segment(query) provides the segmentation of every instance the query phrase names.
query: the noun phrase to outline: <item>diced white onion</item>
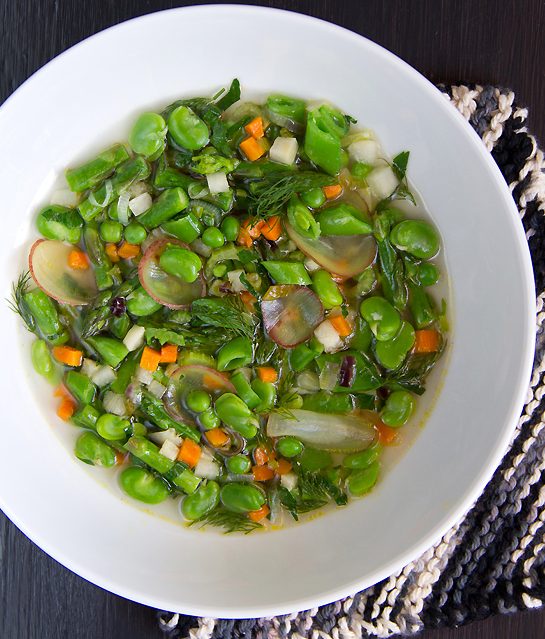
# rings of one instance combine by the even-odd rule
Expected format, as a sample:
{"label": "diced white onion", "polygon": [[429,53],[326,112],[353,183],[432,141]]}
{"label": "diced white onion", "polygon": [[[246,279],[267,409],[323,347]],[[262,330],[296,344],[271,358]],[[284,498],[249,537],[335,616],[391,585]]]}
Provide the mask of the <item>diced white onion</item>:
{"label": "diced white onion", "polygon": [[135,216],[139,216],[148,210],[152,205],[152,199],[149,193],[145,192],[129,200],[128,205],[130,209]]}
{"label": "diced white onion", "polygon": [[198,199],[206,197],[210,193],[208,189],[203,182],[194,182],[188,186],[187,193],[191,199]]}
{"label": "diced white onion", "polygon": [[166,387],[155,379],[149,384],[148,389],[152,394],[159,399],[161,399],[166,391]]}
{"label": "diced white onion", "polygon": [[108,412],[120,416],[126,416],[126,409],[124,396],[110,391],[107,391],[104,396],[103,401],[103,405],[107,413]]}
{"label": "diced white onion", "polygon": [[145,385],[149,385],[153,380],[153,373],[145,369],[139,367],[136,372],[136,377],[138,381]]}
{"label": "diced white onion", "polygon": [[127,226],[129,221],[129,211],[128,204],[129,206],[130,195],[127,190],[121,193],[118,199],[117,208],[118,220],[123,226]]}
{"label": "diced white onion", "polygon": [[183,440],[176,432],[173,428],[169,428],[169,429],[162,431],[150,433],[148,436],[153,442],[161,446],[163,445],[165,441],[169,441],[177,446],[181,446]]}
{"label": "diced white onion", "polygon": [[319,385],[320,389],[330,391],[334,389],[338,382],[339,373],[340,369],[340,364],[333,362],[326,362],[322,369],[320,373],[319,380]]}
{"label": "diced white onion", "polygon": [[378,158],[378,151],[379,151],[377,143],[373,140],[360,140],[355,142],[354,142],[348,146],[348,152],[351,158],[352,159],[357,162],[362,162],[366,164],[374,164]]}
{"label": "diced white onion", "polygon": [[209,190],[211,194],[217,193],[221,193],[225,192],[229,190],[229,182],[228,184],[226,173],[221,171],[216,172],[206,176],[207,181]]}
{"label": "diced white onion", "polygon": [[231,285],[232,292],[238,293],[246,290],[245,285],[241,282],[240,277],[244,271],[240,269],[238,270],[234,270],[227,273],[227,277]]}
{"label": "diced white onion", "polygon": [[165,440],[159,451],[160,454],[172,461],[175,461],[178,455],[179,449],[174,443],[169,440]]}
{"label": "diced white onion", "polygon": [[304,265],[307,271],[312,272],[316,271],[322,268],[321,267],[321,266],[315,262],[310,258],[306,258],[304,262]]}
{"label": "diced white onion", "polygon": [[50,204],[55,205],[59,205],[72,208],[76,207],[79,201],[79,195],[75,193],[68,189],[58,189],[52,193],[50,200]]}
{"label": "diced white onion", "polygon": [[297,156],[298,146],[297,140],[293,137],[277,137],[274,141],[270,149],[269,154],[270,160],[288,165],[293,164]]}
{"label": "diced white onion", "polygon": [[281,486],[285,488],[290,491],[294,490],[297,485],[298,478],[296,474],[292,472],[290,472],[282,475],[281,474],[280,481]]}
{"label": "diced white onion", "polygon": [[173,374],[176,369],[177,371],[178,365],[177,363],[169,363],[165,369],[165,374],[169,377]]}
{"label": "diced white onion", "polygon": [[145,328],[137,325],[133,325],[129,330],[123,339],[123,343],[128,350],[132,351],[136,350],[142,346],[144,342]]}
{"label": "diced white onion", "polygon": [[82,366],[80,372],[90,378],[92,378],[93,374],[101,367],[93,360],[86,357],[83,361]]}
{"label": "diced white onion", "polygon": [[324,347],[325,353],[331,353],[342,347],[343,343],[339,335],[330,321],[326,319],[313,331],[316,338]]}
{"label": "diced white onion", "polygon": [[131,198],[135,198],[143,193],[148,192],[148,189],[144,181],[139,181],[131,184],[127,190]]}
{"label": "diced white onion", "polygon": [[135,407],[140,405],[142,398],[142,388],[141,384],[137,383],[130,383],[126,390],[126,395],[129,400]]}
{"label": "diced white onion", "polygon": [[193,241],[190,245],[193,251],[206,258],[210,256],[212,249],[203,243],[200,238]]}
{"label": "diced white onion", "polygon": [[207,479],[216,479],[219,474],[219,465],[209,453],[205,450],[202,454],[194,470],[194,474],[199,477]]}
{"label": "diced white onion", "polygon": [[369,186],[374,195],[380,200],[389,197],[398,186],[398,180],[392,169],[388,166],[383,166],[373,170],[367,177],[366,179]]}
{"label": "diced white onion", "polygon": [[103,387],[113,382],[116,378],[116,374],[110,366],[104,365],[98,368],[91,376],[91,380],[99,387]]}
{"label": "diced white onion", "polygon": [[320,387],[319,379],[317,374],[311,371],[304,371],[297,376],[296,384],[297,383],[298,388],[306,391],[313,392],[318,391]]}
{"label": "diced white onion", "polygon": [[102,202],[98,202],[93,191],[90,194],[88,198],[90,204],[98,207],[103,208],[109,204],[111,200],[113,192],[113,188],[110,180],[106,180],[104,185],[106,190],[103,201]]}

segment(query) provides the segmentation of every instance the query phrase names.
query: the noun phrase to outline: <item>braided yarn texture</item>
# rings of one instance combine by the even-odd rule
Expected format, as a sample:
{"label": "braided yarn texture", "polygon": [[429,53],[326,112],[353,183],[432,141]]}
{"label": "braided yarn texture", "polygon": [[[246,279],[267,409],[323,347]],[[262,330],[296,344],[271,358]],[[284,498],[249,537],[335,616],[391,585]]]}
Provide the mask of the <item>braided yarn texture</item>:
{"label": "braided yarn texture", "polygon": [[347,639],[415,634],[424,628],[461,625],[493,614],[510,612],[543,605],[545,601],[545,252],[545,159],[534,138],[526,129],[527,110],[517,105],[513,91],[492,86],[468,85],[438,86],[444,96],[473,127],[500,168],[519,210],[532,256],[537,291],[536,348],[533,373],[524,408],[507,453],[485,490],[463,519],[447,532],[437,544],[397,573],[367,589],[337,602],[294,614],[271,618],[232,620],[192,617],[165,611],[158,611],[159,625],[168,639]]}

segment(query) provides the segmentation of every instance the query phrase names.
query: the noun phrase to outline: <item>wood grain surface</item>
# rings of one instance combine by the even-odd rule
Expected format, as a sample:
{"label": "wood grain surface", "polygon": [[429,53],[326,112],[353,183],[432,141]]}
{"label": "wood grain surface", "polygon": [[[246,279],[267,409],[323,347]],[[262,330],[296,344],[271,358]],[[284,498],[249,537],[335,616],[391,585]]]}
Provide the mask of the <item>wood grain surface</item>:
{"label": "wood grain surface", "polygon": [[[259,4],[297,11],[325,19],[362,34],[396,53],[434,82],[469,82],[498,84],[515,89],[519,102],[530,108],[529,128],[545,142],[545,0],[321,0],[275,1],[240,4]],[[0,513],[0,639],[154,639],[162,636],[156,626],[154,610],[115,596],[87,582],[64,568],[40,550]],[[175,6],[206,3],[180,3],[155,0],[96,0],[89,2],[58,0],[0,0],[0,104],[32,73],[62,51],[97,31],[132,17]],[[545,609],[486,619],[458,629],[427,630],[419,636],[423,639],[541,639],[545,638]]]}

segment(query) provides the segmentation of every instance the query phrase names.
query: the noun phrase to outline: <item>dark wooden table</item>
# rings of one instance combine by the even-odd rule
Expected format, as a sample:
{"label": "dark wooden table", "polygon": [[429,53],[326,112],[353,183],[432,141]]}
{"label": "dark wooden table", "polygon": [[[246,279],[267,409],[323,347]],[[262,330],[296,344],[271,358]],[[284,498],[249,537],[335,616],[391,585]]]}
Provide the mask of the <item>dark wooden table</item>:
{"label": "dark wooden table", "polygon": [[[545,142],[545,0],[355,0],[351,2],[339,0],[272,1],[251,3],[295,10],[326,19],[365,35],[403,58],[433,81],[455,82],[460,80],[511,86],[516,92],[520,103],[530,107],[529,126]],[[0,512],[0,639],[149,639],[162,636],[155,624],[154,610],[117,597],[90,584],[67,570],[46,555],[26,538]],[[157,0],[96,0],[89,2],[58,0],[0,0],[0,104],[33,72],[65,49],[99,30],[135,16],[188,3]],[[428,631],[420,635],[424,639],[542,639],[545,635],[545,609],[489,619],[460,629]]]}

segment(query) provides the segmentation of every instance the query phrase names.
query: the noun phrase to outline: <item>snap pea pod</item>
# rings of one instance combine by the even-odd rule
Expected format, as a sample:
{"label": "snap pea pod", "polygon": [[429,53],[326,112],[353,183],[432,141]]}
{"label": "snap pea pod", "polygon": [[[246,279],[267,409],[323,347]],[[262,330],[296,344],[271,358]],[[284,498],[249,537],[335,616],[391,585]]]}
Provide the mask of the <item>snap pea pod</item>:
{"label": "snap pea pod", "polygon": [[276,402],[276,398],[277,394],[275,385],[273,383],[261,381],[258,377],[251,382],[252,389],[258,396],[261,402],[255,407],[255,411],[259,413],[267,413],[272,410]]}
{"label": "snap pea pod", "polygon": [[252,363],[253,359],[253,349],[251,341],[247,338],[243,337],[237,337],[226,344],[218,351],[217,358],[217,362],[218,370],[223,371],[227,371],[246,366]]}
{"label": "snap pea pod", "polygon": [[308,112],[306,129],[304,141],[304,148],[305,152],[312,162],[329,174],[334,175],[338,174],[342,166],[342,156],[341,137],[333,132],[328,118],[324,117],[324,113],[319,108]]}
{"label": "snap pea pod", "polygon": [[321,233],[321,229],[319,224],[312,213],[297,196],[292,196],[288,204],[287,213],[289,222],[299,234],[306,238],[315,239],[319,237]]}
{"label": "snap pea pod", "polygon": [[115,369],[127,355],[129,351],[121,341],[113,338],[102,336],[96,336],[88,339],[88,341],[96,350],[105,363]]}
{"label": "snap pea pod", "polygon": [[306,285],[311,284],[311,279],[303,264],[299,262],[292,262],[276,260],[270,260],[261,262],[276,284],[282,285],[283,284]]}
{"label": "snap pea pod", "polygon": [[113,201],[117,197],[135,181],[146,179],[150,173],[150,167],[144,158],[140,156],[136,156],[135,158],[127,160],[119,166],[111,179],[91,193],[78,207],[81,217],[87,222],[93,219]]}
{"label": "snap pea pod", "polygon": [[189,200],[184,190],[178,187],[164,190],[148,211],[139,217],[139,223],[147,229],[150,230],[155,228],[174,217],[181,212],[187,207]]}
{"label": "snap pea pod", "polygon": [[347,235],[370,234],[373,228],[370,222],[366,220],[362,212],[352,205],[345,203],[340,204],[324,209],[317,214],[316,218],[324,235],[338,235],[343,236]]}
{"label": "snap pea pod", "polygon": [[96,186],[113,172],[116,167],[129,158],[129,154],[124,146],[120,144],[116,144],[102,152],[94,159],[78,167],[66,171],[65,176],[70,189],[75,192],[82,192]]}
{"label": "snap pea pod", "polygon": [[114,280],[111,272],[112,268],[112,263],[106,252],[104,244],[100,236],[98,225],[94,223],[87,223],[84,228],[83,237],[88,256],[91,262],[95,267],[95,276],[97,283],[98,290],[104,290],[114,285]]}
{"label": "snap pea pod", "polygon": [[70,370],[66,374],[64,382],[67,388],[74,397],[82,404],[90,404],[94,399],[96,391],[96,387],[90,379],[85,375],[77,371]]}
{"label": "snap pea pod", "polygon": [[201,234],[204,228],[200,221],[191,213],[189,213],[177,219],[168,221],[162,224],[161,227],[165,232],[177,238],[186,243],[190,243],[197,239]]}
{"label": "snap pea pod", "polygon": [[251,410],[255,409],[261,402],[260,396],[253,390],[251,385],[244,374],[239,371],[232,376],[230,380],[240,397]]}
{"label": "snap pea pod", "polygon": [[347,394],[330,393],[326,391],[322,391],[312,394],[303,395],[303,409],[324,413],[339,414],[351,412],[355,406],[354,396]]}
{"label": "snap pea pod", "polygon": [[426,327],[433,323],[437,318],[437,314],[435,310],[431,299],[422,286],[421,286],[410,283],[408,284],[409,292],[409,308],[413,317],[416,328],[421,329]]}
{"label": "snap pea pod", "polygon": [[23,296],[24,302],[42,336],[52,345],[61,345],[66,343],[69,339],[69,335],[67,331],[60,322],[59,316],[55,302],[40,289],[37,288],[27,292]]}
{"label": "snap pea pod", "polygon": [[74,414],[72,418],[72,422],[76,425],[83,428],[87,428],[92,430],[96,430],[96,424],[100,416],[100,412],[93,406],[89,404],[83,406]]}
{"label": "snap pea pod", "polygon": [[140,350],[137,350],[130,353],[123,362],[117,371],[116,378],[111,385],[111,390],[115,393],[124,394],[137,368],[140,357]]}
{"label": "snap pea pod", "polygon": [[149,393],[144,390],[141,401],[140,408],[155,425],[163,430],[167,430],[172,427],[177,433],[198,443],[200,439],[200,433],[194,428],[186,424],[173,420],[165,410],[162,402]]}
{"label": "snap pea pod", "polygon": [[308,344],[301,344],[297,346],[289,352],[289,363],[292,370],[296,372],[300,372],[303,370],[323,352],[323,345],[316,340],[312,341]]}

